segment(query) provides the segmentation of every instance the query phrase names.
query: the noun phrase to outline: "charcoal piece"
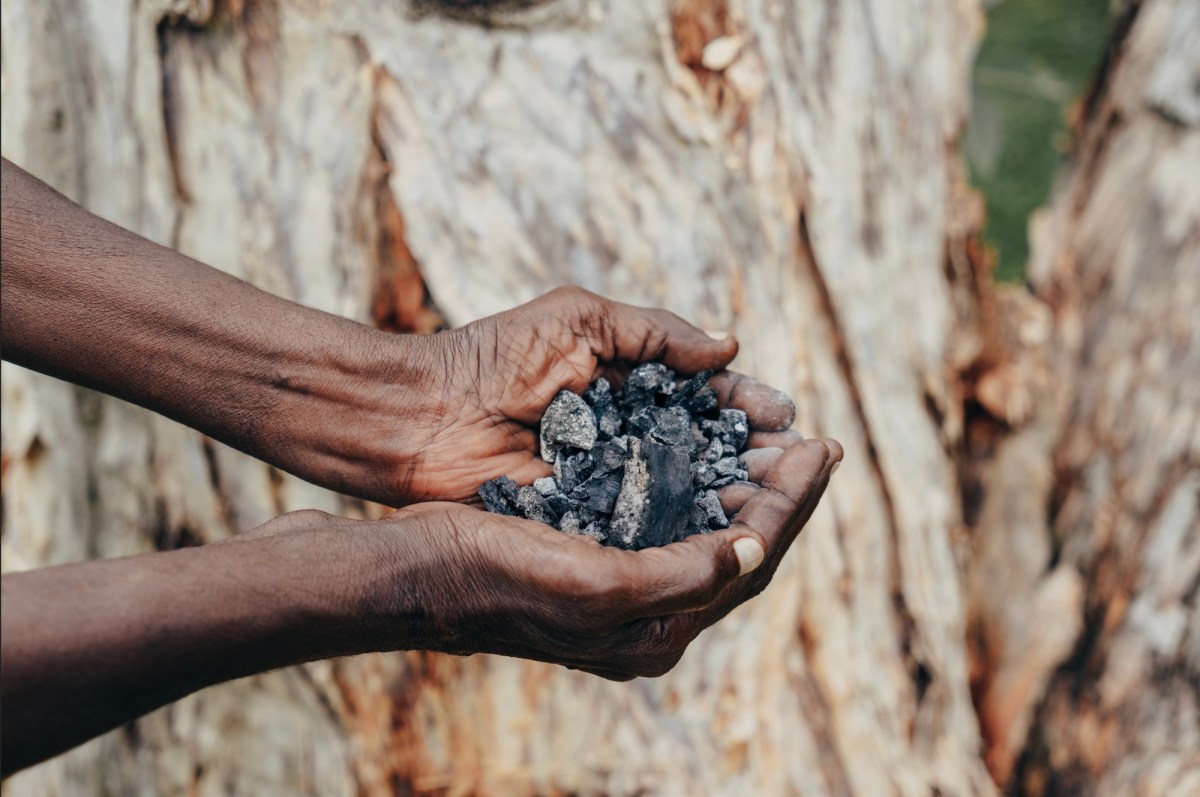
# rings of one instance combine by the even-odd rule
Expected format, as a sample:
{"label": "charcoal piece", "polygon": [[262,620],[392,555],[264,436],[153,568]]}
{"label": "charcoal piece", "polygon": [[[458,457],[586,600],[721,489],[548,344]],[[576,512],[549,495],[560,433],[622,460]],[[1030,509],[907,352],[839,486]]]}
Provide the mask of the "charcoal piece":
{"label": "charcoal piece", "polygon": [[[501,476],[496,479],[485,482],[478,488],[478,493],[488,511],[499,514],[513,516],[517,515],[516,504],[515,500],[517,492],[515,483],[505,476]],[[513,498],[509,499],[509,492],[505,487],[506,483],[512,486],[511,494]]]}
{"label": "charcoal piece", "polygon": [[717,493],[712,490],[705,490],[696,494],[695,506],[703,512],[706,528],[712,530],[728,528],[730,524],[720,503]]}
{"label": "charcoal piece", "polygon": [[713,484],[718,477],[718,475],[711,465],[705,462],[696,462],[691,465],[691,471],[692,479],[695,485],[700,488],[706,488]]}
{"label": "charcoal piece", "polygon": [[716,408],[717,404],[715,392],[707,384],[713,373],[710,369],[699,373],[692,377],[674,391],[667,401],[667,407],[681,407],[690,414],[702,414]]}
{"label": "charcoal piece", "polygon": [[609,382],[602,377],[585,391],[584,398],[592,409],[597,422],[598,438],[602,440],[614,438],[620,435],[622,423],[621,414],[615,403]]}
{"label": "charcoal piece", "polygon": [[744,411],[737,409],[721,409],[719,419],[727,431],[725,435],[721,437],[722,443],[734,452],[739,452],[744,449],[748,441],[749,429],[748,419]]}
{"label": "charcoal piece", "polygon": [[630,439],[630,458],[626,464],[622,486],[613,511],[608,542],[627,548],[640,548],[662,546],[678,539],[686,529],[690,517],[693,492],[690,475],[690,465],[686,449],[664,445],[649,439]]}
{"label": "charcoal piece", "polygon": [[559,530],[565,533],[580,534],[583,529],[578,516],[575,512],[566,512],[559,520],[558,526]]}
{"label": "charcoal piece", "polygon": [[714,437],[710,442],[703,456],[705,462],[712,464],[724,458],[724,445],[719,437]]}
{"label": "charcoal piece", "polygon": [[713,470],[720,476],[727,476],[735,474],[740,468],[740,463],[737,457],[730,456],[719,460],[713,466]]}
{"label": "charcoal piece", "polygon": [[603,377],[599,377],[597,380],[586,388],[583,394],[584,399],[595,411],[605,406],[613,403],[613,398],[610,381]]}
{"label": "charcoal piece", "polygon": [[610,472],[602,476],[595,476],[574,489],[571,494],[571,499],[578,500],[581,506],[589,510],[607,515],[612,513],[615,502],[621,490],[623,476],[623,472]]}
{"label": "charcoal piece", "polygon": [[656,442],[675,447],[681,446],[690,449],[693,441],[690,416],[683,407],[670,407],[651,411],[654,421],[648,432],[649,436]]}
{"label": "charcoal piece", "polygon": [[720,476],[714,479],[708,486],[711,489],[718,489],[733,483],[738,480],[735,474],[731,474],[726,476]]}
{"label": "charcoal piece", "polygon": [[692,415],[706,415],[714,413],[718,407],[718,402],[716,393],[711,387],[705,386],[686,402],[684,406]]}
{"label": "charcoal piece", "polygon": [[586,452],[579,452],[573,455],[558,457],[555,462],[555,472],[560,484],[560,489],[564,492],[569,492],[576,486],[589,478],[592,470],[591,460]]}
{"label": "charcoal piece", "polygon": [[566,390],[559,392],[541,417],[540,434],[541,457],[548,462],[555,462],[560,451],[566,446],[586,451],[592,448],[597,438],[596,418],[591,408],[583,398]]}
{"label": "charcoal piece", "polygon": [[625,395],[642,393],[654,396],[667,396],[675,391],[675,374],[666,366],[660,363],[647,363],[634,368],[631,372],[623,388]]}
{"label": "charcoal piece", "polygon": [[548,497],[559,493],[559,489],[553,477],[543,477],[533,481],[533,487],[544,497]]}
{"label": "charcoal piece", "polygon": [[545,498],[533,486],[526,486],[519,489],[516,503],[519,514],[527,519],[553,525],[556,519],[547,506]]}
{"label": "charcoal piece", "polygon": [[561,519],[564,515],[578,508],[578,504],[572,500],[566,495],[560,493],[546,497],[546,506],[556,517]]}
{"label": "charcoal piece", "polygon": [[707,515],[703,507],[697,504],[694,504],[691,511],[691,515],[688,526],[683,536],[685,538],[709,531]]}
{"label": "charcoal piece", "polygon": [[626,424],[629,437],[634,438],[640,438],[644,436],[654,427],[657,421],[657,406],[647,405],[634,410],[631,414]]}
{"label": "charcoal piece", "polygon": [[593,468],[592,475],[615,472],[623,470],[628,451],[626,438],[619,437],[609,441],[603,441],[596,444],[591,453]]}

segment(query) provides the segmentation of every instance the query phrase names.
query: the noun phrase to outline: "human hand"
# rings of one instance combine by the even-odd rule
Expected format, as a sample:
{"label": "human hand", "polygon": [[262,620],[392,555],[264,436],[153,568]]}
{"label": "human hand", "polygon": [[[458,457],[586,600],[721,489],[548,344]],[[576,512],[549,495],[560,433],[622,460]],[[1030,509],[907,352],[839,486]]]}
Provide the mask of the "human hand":
{"label": "human hand", "polygon": [[[333,478],[315,480],[393,505],[432,500],[471,501],[482,483],[503,473],[523,484],[550,473],[552,468],[538,456],[537,430],[541,414],[561,389],[579,393],[601,375],[619,382],[632,365],[658,360],[685,375],[727,366],[738,350],[733,338],[715,339],[670,312],[618,304],[577,288],[561,288],[523,306],[427,338],[388,338],[374,341],[371,363],[346,376],[344,393],[307,424],[319,435]],[[752,430],[750,447],[783,447],[800,438],[787,430],[794,418],[794,407],[787,395],[747,377],[722,370],[711,381],[721,405],[745,410]],[[399,340],[409,347],[403,357],[398,352]]]}
{"label": "human hand", "polygon": [[556,663],[615,680],[661,675],[671,669],[700,632],[767,586],[784,555],[814,510],[842,453],[835,441],[806,441],[756,459],[762,486],[739,484],[724,488],[722,501],[736,516],[730,529],[692,537],[671,545],[634,552],[601,546],[588,539],[562,534],[543,524],[488,513],[455,503],[416,504],[381,521],[349,525],[371,527],[372,567],[362,568],[347,593],[355,597],[349,615],[357,619],[359,640],[347,647],[354,650],[421,648],[461,654],[486,652]]}

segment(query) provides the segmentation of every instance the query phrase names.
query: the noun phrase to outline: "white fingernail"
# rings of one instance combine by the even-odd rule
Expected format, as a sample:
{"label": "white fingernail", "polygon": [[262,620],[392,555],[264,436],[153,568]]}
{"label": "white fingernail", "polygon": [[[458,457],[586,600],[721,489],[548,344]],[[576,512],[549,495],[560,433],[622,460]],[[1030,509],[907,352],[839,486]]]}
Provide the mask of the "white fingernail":
{"label": "white fingernail", "polygon": [[831,475],[836,473],[841,463],[841,459],[840,461],[835,462],[831,468],[830,473]]}
{"label": "white fingernail", "polygon": [[743,537],[734,541],[733,548],[739,563],[739,578],[756,569],[762,562],[764,558],[764,551],[762,545],[756,540],[749,537]]}
{"label": "white fingernail", "polygon": [[705,330],[705,334],[712,339],[718,341],[724,341],[730,337],[730,333],[723,331],[719,331]]}

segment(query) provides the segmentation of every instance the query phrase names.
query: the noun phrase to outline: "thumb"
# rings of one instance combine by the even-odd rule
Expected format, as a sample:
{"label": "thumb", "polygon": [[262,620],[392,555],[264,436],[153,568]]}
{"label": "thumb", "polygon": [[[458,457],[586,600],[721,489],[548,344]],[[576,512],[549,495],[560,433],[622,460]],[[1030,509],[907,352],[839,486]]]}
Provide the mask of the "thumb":
{"label": "thumb", "polygon": [[696,536],[664,547],[647,549],[628,554],[626,580],[631,586],[638,585],[630,603],[633,614],[638,617],[651,617],[699,610],[713,603],[729,585],[758,568],[765,559],[766,543],[756,530],[730,529]]}

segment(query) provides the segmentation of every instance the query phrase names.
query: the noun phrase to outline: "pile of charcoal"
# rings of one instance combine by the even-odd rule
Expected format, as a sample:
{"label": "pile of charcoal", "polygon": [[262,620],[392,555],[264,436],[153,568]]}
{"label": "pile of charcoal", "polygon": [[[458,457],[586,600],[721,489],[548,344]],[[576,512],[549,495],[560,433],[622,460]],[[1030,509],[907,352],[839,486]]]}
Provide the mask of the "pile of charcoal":
{"label": "pile of charcoal", "polygon": [[562,390],[544,412],[540,426],[541,456],[554,466],[554,476],[539,479],[531,486],[519,487],[505,475],[483,484],[478,491],[488,511],[544,522],[564,532],[589,536],[607,545],[633,549],[662,546],[693,535],[730,526],[715,489],[748,478],[745,463],[737,457],[746,447],[749,431],[746,414],[738,409],[720,409],[706,370],[687,380],[678,379],[672,370],[657,362],[637,366],[615,394],[606,378],[599,378],[581,396]]}

